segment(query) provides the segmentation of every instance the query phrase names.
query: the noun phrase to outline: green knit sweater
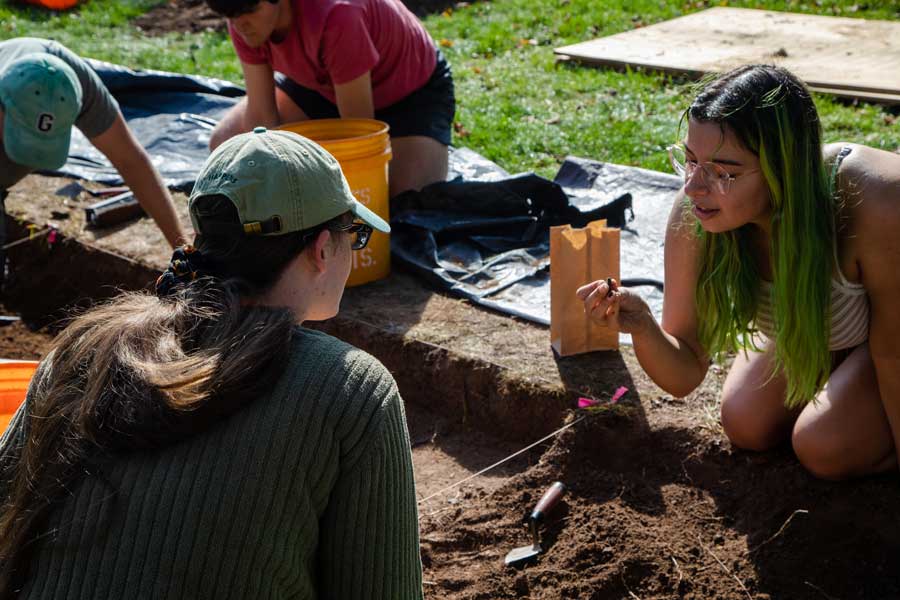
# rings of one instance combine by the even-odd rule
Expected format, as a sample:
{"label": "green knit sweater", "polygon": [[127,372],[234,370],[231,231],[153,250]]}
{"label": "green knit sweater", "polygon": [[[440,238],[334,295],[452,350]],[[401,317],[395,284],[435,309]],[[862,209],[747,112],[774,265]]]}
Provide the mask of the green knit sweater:
{"label": "green knit sweater", "polygon": [[[48,599],[226,598],[369,599],[397,600],[422,598],[417,516],[410,448],[401,398],[389,372],[374,357],[322,333],[299,328],[294,337],[288,369],[270,393],[205,432],[161,451],[120,456],[102,475],[81,479],[50,519],[49,533],[42,540],[21,598]],[[26,433],[21,409],[0,444],[0,458],[10,458]]]}

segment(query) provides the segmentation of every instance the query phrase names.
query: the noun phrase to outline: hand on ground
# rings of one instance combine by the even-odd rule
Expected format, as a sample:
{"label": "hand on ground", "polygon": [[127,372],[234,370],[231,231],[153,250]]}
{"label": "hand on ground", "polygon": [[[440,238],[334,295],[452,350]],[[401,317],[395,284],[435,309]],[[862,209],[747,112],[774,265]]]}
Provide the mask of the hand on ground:
{"label": "hand on ground", "polygon": [[619,287],[615,279],[601,279],[593,282],[579,288],[576,293],[579,299],[583,301],[585,313],[594,321],[611,327],[619,331],[631,334],[640,330],[647,322],[648,317],[652,320],[652,314],[647,304],[642,297],[628,289]]}

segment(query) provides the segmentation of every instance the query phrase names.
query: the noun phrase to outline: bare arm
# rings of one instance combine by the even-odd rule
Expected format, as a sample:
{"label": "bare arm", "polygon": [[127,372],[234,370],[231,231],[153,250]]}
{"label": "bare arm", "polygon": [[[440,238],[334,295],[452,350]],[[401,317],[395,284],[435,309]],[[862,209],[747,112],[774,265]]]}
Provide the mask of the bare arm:
{"label": "bare arm", "polygon": [[253,64],[241,63],[245,79],[247,95],[247,108],[242,126],[244,132],[249,131],[258,126],[263,126],[269,128],[277,127],[281,122],[277,109],[275,98],[275,86],[273,69],[267,64]]}
{"label": "bare arm", "polygon": [[104,154],[118,171],[143,208],[154,220],[171,246],[175,247],[188,242],[187,235],[178,218],[172,198],[146,152],[137,142],[120,113],[110,127],[104,132],[90,140],[94,146]]}
{"label": "bare arm", "polygon": [[367,72],[361,76],[349,82],[335,86],[336,101],[339,113],[342,118],[365,118],[372,119],[374,115],[374,108],[370,72]]}
{"label": "bare arm", "polygon": [[900,156],[890,153],[855,145],[853,151],[842,166],[840,179],[844,198],[853,213],[854,231],[859,232],[855,241],[858,246],[858,266],[870,301],[871,313],[869,344],[882,403],[893,435],[895,449],[900,457],[900,313],[897,309],[897,300],[900,296],[900,212]]}
{"label": "bare arm", "polygon": [[579,288],[578,295],[585,301],[585,310],[595,319],[605,323],[611,319],[614,327],[632,335],[635,353],[643,369],[658,386],[677,397],[686,396],[702,382],[708,369],[709,361],[697,338],[697,313],[694,294],[697,278],[698,245],[693,232],[693,224],[683,222],[683,193],[679,191],[670,213],[665,245],[665,287],[662,325],[656,322],[643,300],[625,287],[608,296],[609,289],[603,280]]}
{"label": "bare arm", "polygon": [[709,359],[698,340],[697,309],[695,299],[695,289],[698,277],[699,244],[694,232],[694,224],[691,219],[685,220],[683,209],[683,191],[676,196],[669,218],[665,243],[665,282],[662,324],[646,328],[633,337],[635,352],[641,365],[652,379],[663,389],[677,396],[685,396],[702,383],[709,366]]}

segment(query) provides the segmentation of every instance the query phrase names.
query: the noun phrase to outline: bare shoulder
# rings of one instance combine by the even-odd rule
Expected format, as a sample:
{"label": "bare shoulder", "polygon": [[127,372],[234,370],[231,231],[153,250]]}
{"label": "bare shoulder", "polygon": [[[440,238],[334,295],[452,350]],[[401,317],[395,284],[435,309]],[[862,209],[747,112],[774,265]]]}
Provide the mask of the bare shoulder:
{"label": "bare shoulder", "polygon": [[850,231],[867,288],[876,284],[872,276],[878,274],[877,280],[881,280],[887,271],[900,272],[900,170],[900,154],[893,153],[857,144],[846,144],[853,149],[840,164],[837,179],[838,191],[843,202],[843,210],[850,224]]}
{"label": "bare shoulder", "polygon": [[685,341],[700,355],[702,354],[697,337],[697,320],[695,300],[695,290],[699,275],[700,241],[697,232],[697,222],[691,213],[682,189],[681,189],[673,200],[666,233],[664,252],[664,296],[662,322],[663,329]]}
{"label": "bare shoulder", "polygon": [[900,211],[900,155],[882,150],[856,144],[827,145],[825,152],[826,160],[832,150],[831,146],[848,147],[852,150],[841,162],[837,176],[838,190],[847,206],[854,210],[854,215],[860,218],[875,217],[890,217],[890,213]]}
{"label": "bare shoulder", "polygon": [[674,237],[676,241],[688,244],[696,244],[698,239],[697,234],[697,219],[692,215],[690,204],[687,200],[682,187],[674,196],[668,219],[667,228],[667,238]]}
{"label": "bare shoulder", "polygon": [[697,219],[691,214],[690,206],[682,190],[678,191],[673,200],[668,219],[664,250],[667,279],[672,270],[675,277],[682,278],[694,270],[700,250],[700,242],[697,230]]}

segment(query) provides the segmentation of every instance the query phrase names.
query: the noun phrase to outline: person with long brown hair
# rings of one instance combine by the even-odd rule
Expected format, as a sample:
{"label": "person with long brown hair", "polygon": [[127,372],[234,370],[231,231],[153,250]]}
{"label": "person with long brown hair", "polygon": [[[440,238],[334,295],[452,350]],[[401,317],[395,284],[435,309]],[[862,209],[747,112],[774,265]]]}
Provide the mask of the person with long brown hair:
{"label": "person with long brown hair", "polygon": [[328,335],[301,327],[302,322],[326,319],[336,314],[351,264],[351,251],[364,247],[372,230],[390,231],[386,223],[354,199],[336,161],[318,145],[294,133],[257,129],[224,142],[205,164],[190,198],[190,213],[197,236],[194,247],[177,249],[168,270],[157,280],[157,294],[127,293],[77,318],[59,335],[35,376],[25,401],[0,443],[0,598],[422,598],[416,503],[410,449],[402,402],[392,376],[375,358]]}

